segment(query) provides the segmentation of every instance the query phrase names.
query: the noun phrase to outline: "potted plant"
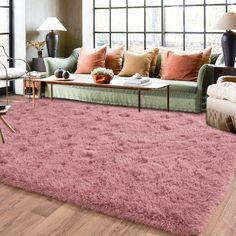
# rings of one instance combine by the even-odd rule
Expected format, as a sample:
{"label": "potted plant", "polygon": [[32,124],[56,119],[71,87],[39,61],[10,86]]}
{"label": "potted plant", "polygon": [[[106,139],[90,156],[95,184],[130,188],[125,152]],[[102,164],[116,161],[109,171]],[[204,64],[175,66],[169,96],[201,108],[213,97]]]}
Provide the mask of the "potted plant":
{"label": "potted plant", "polygon": [[110,69],[108,69],[100,67],[95,69],[91,72],[92,77],[95,82],[96,83],[105,84],[109,84],[113,77],[114,77],[114,72]]}
{"label": "potted plant", "polygon": [[31,42],[27,42],[27,46],[31,46],[35,48],[37,51],[38,57],[41,58],[42,58],[42,51],[43,51],[46,44],[46,41],[29,41]]}

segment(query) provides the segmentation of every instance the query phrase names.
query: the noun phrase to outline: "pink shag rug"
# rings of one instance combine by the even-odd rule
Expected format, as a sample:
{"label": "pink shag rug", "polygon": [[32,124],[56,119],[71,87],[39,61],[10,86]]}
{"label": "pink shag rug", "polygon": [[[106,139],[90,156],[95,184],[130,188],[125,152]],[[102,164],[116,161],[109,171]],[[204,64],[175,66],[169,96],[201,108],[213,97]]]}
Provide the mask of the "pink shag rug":
{"label": "pink shag rug", "polygon": [[236,136],[208,127],[205,123],[205,114],[198,115],[182,113],[170,113],[153,110],[143,110],[138,114],[137,109],[96,105],[77,102],[55,100],[52,104],[47,100],[40,100],[35,108],[28,102],[14,104],[12,110],[6,117],[17,130],[17,134],[12,134],[4,129],[7,145],[0,144],[0,182],[31,191],[54,197],[60,200],[75,203],[82,207],[148,225],[181,235],[197,235],[207,223],[213,211],[222,199],[235,173],[236,151]]}

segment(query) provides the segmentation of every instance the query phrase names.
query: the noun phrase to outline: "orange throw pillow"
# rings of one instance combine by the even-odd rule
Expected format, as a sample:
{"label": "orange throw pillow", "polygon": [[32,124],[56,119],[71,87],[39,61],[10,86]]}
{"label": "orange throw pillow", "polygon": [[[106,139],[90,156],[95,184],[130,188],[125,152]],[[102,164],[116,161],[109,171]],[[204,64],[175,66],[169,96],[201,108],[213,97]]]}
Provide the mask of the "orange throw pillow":
{"label": "orange throw pillow", "polygon": [[90,74],[93,69],[100,67],[105,67],[106,52],[107,48],[108,47],[104,47],[97,49],[88,49],[84,47],[82,47],[80,51],[79,57],[77,63],[77,69],[75,73],[80,74]]}
{"label": "orange throw pillow", "polygon": [[198,52],[189,51],[185,51],[175,50],[173,51],[163,47],[163,48],[160,49],[161,55],[161,62],[160,77],[162,77],[163,73],[164,73],[167,59],[167,56],[169,51],[177,53],[181,55],[191,55],[197,53],[203,53],[202,56],[202,64],[200,65],[209,64],[210,62],[210,57],[212,52],[212,48],[210,47],[202,50]]}
{"label": "orange throw pillow", "polygon": [[186,55],[177,54],[173,52],[169,51],[167,54],[167,59],[164,72],[161,79],[168,80],[184,80],[189,81],[196,80],[198,75],[198,72],[202,64],[202,62],[203,52],[199,53],[192,54]]}
{"label": "orange throw pillow", "polygon": [[105,67],[108,69],[114,70],[113,71],[115,75],[119,74],[122,68],[122,63],[124,52],[124,47],[120,47],[116,48],[112,48],[107,50],[106,58],[105,63]]}
{"label": "orange throw pillow", "polygon": [[212,48],[208,47],[210,48],[205,49],[201,52],[203,52],[202,62],[202,66],[204,64],[209,64],[210,63],[210,59],[212,52]]}

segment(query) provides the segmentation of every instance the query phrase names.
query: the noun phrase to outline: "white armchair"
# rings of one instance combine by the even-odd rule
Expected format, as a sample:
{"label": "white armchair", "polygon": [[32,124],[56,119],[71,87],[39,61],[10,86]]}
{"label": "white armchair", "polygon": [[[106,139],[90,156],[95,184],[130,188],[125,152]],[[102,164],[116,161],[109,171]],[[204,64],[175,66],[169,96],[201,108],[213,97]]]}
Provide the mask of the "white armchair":
{"label": "white armchair", "polygon": [[[13,68],[9,68],[5,65],[8,63],[5,63],[1,60],[0,62],[0,66],[2,66],[2,68],[0,68],[0,81],[2,80],[6,81],[6,101],[7,105],[3,105],[0,110],[0,119],[7,128],[13,133],[15,133],[16,132],[12,126],[8,123],[4,117],[7,113],[9,110],[11,106],[8,105],[8,90],[9,82],[17,79],[22,77],[24,74],[28,73],[29,75],[29,80],[30,78],[30,67],[28,63],[24,60],[22,59],[18,59],[10,57],[6,52],[5,48],[1,45],[0,44],[0,49],[2,49],[3,53],[4,54],[0,54],[1,59],[4,57],[6,58],[5,62],[9,62],[10,60],[17,61],[21,61],[25,63],[27,69]],[[5,143],[5,139],[2,131],[0,127],[0,139],[1,139],[3,143]]]}
{"label": "white armchair", "polygon": [[[0,68],[0,81],[4,80],[5,82],[6,80],[6,102],[8,105],[8,90],[9,82],[13,81],[20,78],[25,74],[28,74],[30,79],[30,74],[31,72],[29,64],[24,60],[22,59],[18,59],[10,57],[7,53],[4,47],[5,46],[0,45],[0,50],[2,51],[0,54],[1,61],[0,62],[0,66],[3,68]],[[8,63],[4,63],[4,61],[5,59],[5,62],[14,61],[20,61],[26,64],[26,69],[16,68],[9,68],[5,65]]]}
{"label": "white armchair", "polygon": [[208,87],[207,93],[209,97],[208,96],[207,103],[207,113],[206,118],[207,124],[222,130],[231,132],[236,133],[236,76],[222,76],[217,80],[217,84],[214,84]]}

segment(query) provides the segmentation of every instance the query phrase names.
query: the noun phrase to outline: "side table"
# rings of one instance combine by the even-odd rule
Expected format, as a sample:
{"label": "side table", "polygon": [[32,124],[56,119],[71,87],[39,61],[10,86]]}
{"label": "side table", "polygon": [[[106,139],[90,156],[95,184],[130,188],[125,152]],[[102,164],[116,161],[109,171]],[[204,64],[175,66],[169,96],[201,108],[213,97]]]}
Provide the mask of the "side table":
{"label": "side table", "polygon": [[221,76],[229,75],[230,76],[236,76],[236,68],[234,67],[218,66],[214,66],[214,82],[216,83],[218,78]]}
{"label": "side table", "polygon": [[[46,72],[39,72],[33,71],[32,73],[31,71],[31,76],[29,79],[29,75],[27,75],[23,76],[23,93],[25,96],[29,96],[29,94],[33,94],[33,80],[40,79],[46,77]],[[39,98],[41,98],[42,94],[42,83],[39,81],[35,82],[34,83],[36,96]]]}

